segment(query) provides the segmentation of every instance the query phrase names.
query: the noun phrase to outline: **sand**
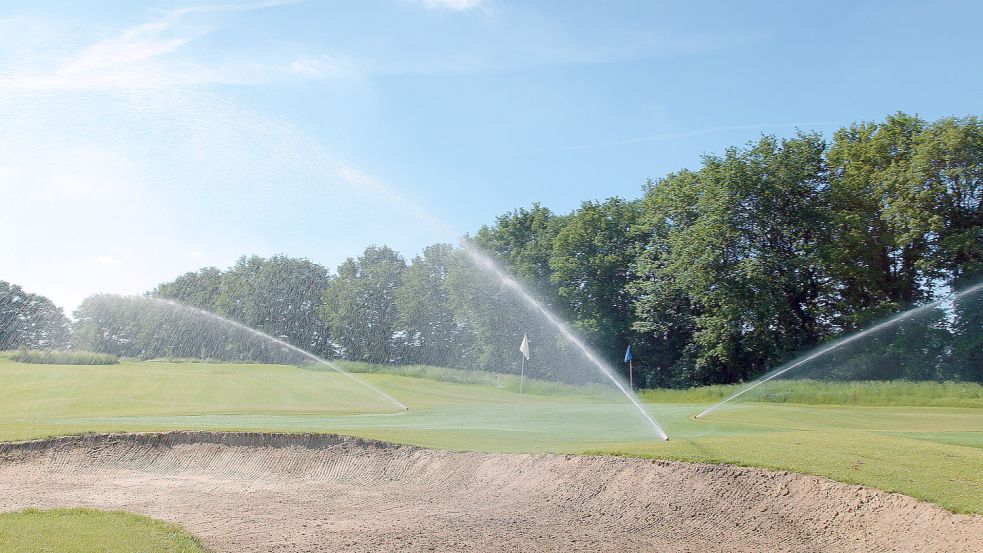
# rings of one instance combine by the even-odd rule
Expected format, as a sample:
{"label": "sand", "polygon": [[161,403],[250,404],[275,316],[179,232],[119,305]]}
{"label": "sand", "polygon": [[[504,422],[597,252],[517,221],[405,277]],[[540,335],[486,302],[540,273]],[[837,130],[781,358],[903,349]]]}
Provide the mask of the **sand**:
{"label": "sand", "polygon": [[983,517],[954,514],[908,497],[799,474],[738,467],[598,456],[493,454],[438,451],[339,436],[244,433],[173,432],[158,434],[108,434],[0,444],[0,511],[75,506],[125,510],[179,523],[216,551],[534,551],[983,551]]}

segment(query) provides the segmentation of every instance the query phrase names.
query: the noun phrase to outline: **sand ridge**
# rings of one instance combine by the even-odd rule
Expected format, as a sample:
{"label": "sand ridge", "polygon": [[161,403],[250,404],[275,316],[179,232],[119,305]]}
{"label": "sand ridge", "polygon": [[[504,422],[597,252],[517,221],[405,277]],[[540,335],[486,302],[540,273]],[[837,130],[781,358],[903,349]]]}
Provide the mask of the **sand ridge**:
{"label": "sand ridge", "polygon": [[465,453],[425,449],[337,435],[189,432],[102,434],[0,444],[0,511],[71,506],[127,510],[182,524],[215,551],[948,551],[983,551],[983,516],[957,515],[912,498],[800,474],[739,467],[600,456]]}

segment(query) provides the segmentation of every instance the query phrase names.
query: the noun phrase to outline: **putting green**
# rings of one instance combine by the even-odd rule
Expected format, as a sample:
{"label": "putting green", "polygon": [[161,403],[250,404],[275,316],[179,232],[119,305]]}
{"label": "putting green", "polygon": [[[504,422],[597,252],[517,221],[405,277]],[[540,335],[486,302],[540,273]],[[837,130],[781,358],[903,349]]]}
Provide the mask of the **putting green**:
{"label": "putting green", "polygon": [[0,359],[0,440],[19,440],[81,432],[150,431],[181,429],[340,433],[446,449],[511,452],[553,452],[621,454],[758,466],[808,473],[908,494],[962,512],[983,512],[983,409],[932,407],[875,407],[749,403],[727,406],[701,421],[691,418],[707,404],[683,403],[646,405],[672,438],[662,443],[628,403],[614,395],[592,393],[557,395],[522,395],[490,385],[460,384],[385,374],[358,374],[362,379],[409,406],[409,411],[395,411],[392,404],[342,374],[284,366],[149,362],[127,362],[114,366],[26,365]]}

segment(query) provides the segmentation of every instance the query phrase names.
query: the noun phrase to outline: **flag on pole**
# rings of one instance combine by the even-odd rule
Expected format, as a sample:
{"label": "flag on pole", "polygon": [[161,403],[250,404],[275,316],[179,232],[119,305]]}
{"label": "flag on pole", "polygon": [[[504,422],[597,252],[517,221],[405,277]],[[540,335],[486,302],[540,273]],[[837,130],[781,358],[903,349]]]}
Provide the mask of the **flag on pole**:
{"label": "flag on pole", "polygon": [[634,390],[633,373],[633,363],[632,365],[633,355],[631,345],[629,344],[625,353],[624,362],[628,364],[629,368],[629,385],[630,389]]}
{"label": "flag on pole", "polygon": [[520,345],[519,350],[523,355],[525,360],[530,360],[530,352],[528,339],[526,335],[524,334],[522,341]]}

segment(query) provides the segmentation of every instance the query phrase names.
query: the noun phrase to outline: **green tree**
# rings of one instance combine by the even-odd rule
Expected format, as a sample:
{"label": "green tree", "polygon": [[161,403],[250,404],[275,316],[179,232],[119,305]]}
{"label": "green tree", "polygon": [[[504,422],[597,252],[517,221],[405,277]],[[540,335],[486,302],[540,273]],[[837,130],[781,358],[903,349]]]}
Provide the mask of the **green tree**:
{"label": "green tree", "polygon": [[329,282],[323,294],[323,303],[319,312],[329,331],[331,340],[337,349],[336,354],[346,359],[378,363],[395,363],[401,360],[400,340],[396,334],[399,327],[399,314],[396,298],[406,267],[405,261],[398,253],[386,246],[369,246],[358,259],[349,258],[338,267],[337,276]]}
{"label": "green tree", "polygon": [[553,254],[554,240],[566,222],[566,217],[558,216],[539,204],[535,202],[530,209],[521,208],[498,217],[492,226],[482,226],[472,239],[473,243],[502,262],[509,272],[525,284],[532,287],[543,302],[551,306],[557,302],[556,290],[551,278],[552,272],[550,261]]}
{"label": "green tree", "polygon": [[640,251],[630,267],[635,277],[625,286],[632,297],[634,316],[632,328],[645,338],[634,345],[645,385],[665,387],[685,387],[699,380],[692,373],[695,364],[693,338],[696,331],[698,311],[685,290],[664,266],[670,261],[668,240],[671,231],[683,229],[693,225],[698,215],[697,202],[700,193],[699,174],[685,170],[672,174],[657,182],[650,181],[646,184],[639,221],[634,230]]}
{"label": "green tree", "polygon": [[[86,297],[73,314],[75,321],[73,329],[73,348],[82,350],[114,354],[123,357],[139,357],[144,349],[143,341],[136,339],[142,334],[152,334],[145,316],[140,305],[123,297],[109,294],[98,294]],[[185,337],[172,334],[167,340],[181,341]]]}
{"label": "green tree", "polygon": [[399,322],[405,334],[406,348],[405,362],[455,367],[465,367],[471,355],[474,339],[470,326],[463,318],[456,318],[451,305],[447,283],[455,256],[462,255],[447,244],[436,244],[425,248],[422,254],[414,258],[404,275],[395,296],[396,305],[399,313]]}
{"label": "green tree", "polygon": [[215,308],[218,313],[306,350],[316,353],[325,353],[328,348],[328,334],[320,319],[322,296],[329,283],[328,273],[325,268],[306,259],[291,258],[283,255],[275,255],[267,259],[256,256],[240,258],[235,265],[223,274],[219,288],[219,295],[215,302]]}
{"label": "green tree", "polygon": [[18,285],[0,281],[0,350],[24,348],[37,349],[53,349],[66,347],[69,339],[69,322],[62,310],[49,299],[43,296],[26,292]]}
{"label": "green tree", "polygon": [[915,201],[911,163],[918,137],[925,124],[918,118],[899,113],[889,117],[882,124],[862,123],[838,130],[826,156],[830,169],[830,240],[825,252],[825,262],[839,287],[838,324],[846,330],[854,329],[928,297],[931,275],[923,261],[928,250],[926,232],[929,216]]}
{"label": "green tree", "polygon": [[[694,378],[701,383],[728,382],[750,378],[795,352],[817,343],[828,331],[826,280],[818,260],[824,234],[824,207],[825,166],[823,160],[824,142],[817,134],[800,134],[795,138],[780,141],[767,135],[747,149],[728,148],[724,156],[706,156],[700,173],[676,175],[666,186],[681,188],[690,205],[678,201],[653,203],[667,207],[667,211],[649,216],[667,229],[658,243],[650,245],[659,253],[656,277],[670,279],[669,293],[683,292],[695,308],[694,359]],[[636,311],[648,308],[643,304],[637,304]]]}
{"label": "green tree", "polygon": [[549,262],[552,280],[563,303],[564,311],[587,340],[610,360],[616,361],[627,345],[634,341],[632,299],[626,287],[631,280],[630,266],[640,250],[631,230],[640,216],[639,202],[632,202],[617,198],[612,198],[603,203],[585,201],[579,209],[568,216],[553,241],[553,249]]}
{"label": "green tree", "polygon": [[160,284],[150,293],[150,296],[173,300],[186,305],[212,312],[217,311],[217,303],[221,291],[222,271],[214,267],[207,267],[194,272],[185,273],[172,281]]}
{"label": "green tree", "polygon": [[915,233],[927,242],[928,256],[924,263],[933,276],[944,278],[950,285],[968,284],[983,277],[983,173],[983,123],[977,117],[957,118],[942,118],[927,126],[917,138],[911,163],[910,189],[904,191],[905,200],[896,209],[896,218],[909,221]]}
{"label": "green tree", "polygon": [[504,279],[488,265],[490,257],[476,257],[473,251],[465,250],[454,256],[446,283],[449,298],[456,320],[473,331],[474,343],[468,364],[472,367],[489,371],[518,374],[520,367],[519,345],[523,335],[527,335],[533,351],[533,360],[526,365],[526,375],[535,378],[572,383],[579,383],[599,380],[600,376],[596,369],[579,356],[559,330],[530,303],[517,288],[519,282],[506,275]]}
{"label": "green tree", "polygon": [[263,362],[268,363],[300,363],[303,357],[271,341],[237,325],[181,304],[165,302],[153,297],[98,294],[86,298],[75,312],[76,321],[73,342],[74,348],[112,354],[122,357],[149,359],[171,357]]}

